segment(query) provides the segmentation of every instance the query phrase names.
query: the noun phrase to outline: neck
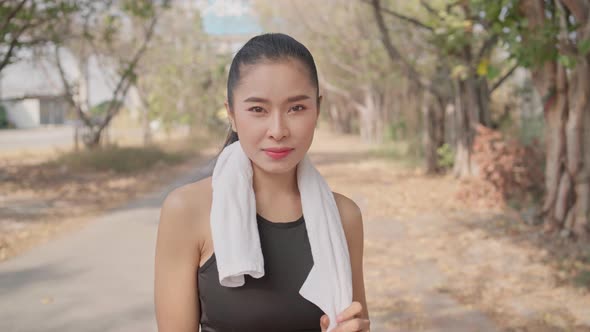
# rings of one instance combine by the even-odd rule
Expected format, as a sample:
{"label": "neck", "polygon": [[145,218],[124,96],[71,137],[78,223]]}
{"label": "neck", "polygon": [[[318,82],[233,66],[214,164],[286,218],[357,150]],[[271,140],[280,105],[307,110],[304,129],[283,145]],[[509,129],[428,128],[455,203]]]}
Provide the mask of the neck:
{"label": "neck", "polygon": [[279,174],[274,174],[266,172],[253,164],[253,188],[256,195],[266,197],[275,197],[275,198],[294,195],[299,195],[299,190],[297,182],[297,166],[288,172]]}

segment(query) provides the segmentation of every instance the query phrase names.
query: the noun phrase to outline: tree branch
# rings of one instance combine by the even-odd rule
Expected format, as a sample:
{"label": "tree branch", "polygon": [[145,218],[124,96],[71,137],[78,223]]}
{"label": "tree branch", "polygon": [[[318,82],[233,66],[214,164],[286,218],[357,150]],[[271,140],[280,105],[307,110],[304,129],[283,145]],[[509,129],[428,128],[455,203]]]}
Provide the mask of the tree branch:
{"label": "tree branch", "polygon": [[[10,41],[5,52],[2,56],[2,60],[0,62],[0,72],[7,66],[11,64],[12,59],[16,50],[23,47],[29,47],[48,42],[50,40],[45,36],[29,36],[29,39],[23,40],[23,36],[26,36],[26,32],[40,27],[48,20],[34,15],[36,13],[30,13],[30,17],[26,21],[22,22],[22,26],[9,28],[10,25],[14,23],[15,17],[25,4],[28,1],[26,0],[20,2],[16,9],[10,13],[4,23],[2,29],[8,29],[9,31],[2,31],[2,38],[5,38]],[[6,34],[10,36],[10,39],[6,38]]]}
{"label": "tree branch", "polygon": [[320,82],[321,85],[328,91],[338,95],[350,101],[350,103],[354,105],[352,106],[358,109],[363,107],[363,105],[357,102],[354,98],[350,92],[343,89],[332,84],[323,78]]}
{"label": "tree branch", "polygon": [[14,10],[10,12],[7,16],[3,18],[4,22],[4,23],[1,28],[0,26],[0,31],[5,34],[5,32],[10,24],[12,20],[18,13],[22,8],[28,0],[22,0],[14,9]]}
{"label": "tree branch", "polygon": [[336,57],[330,57],[329,56],[328,61],[333,64],[337,67],[349,73],[350,74],[360,76],[361,72],[355,68],[354,67],[342,62]]}
{"label": "tree branch", "polygon": [[[25,24],[13,35],[7,50],[0,64],[0,72],[7,66],[11,63],[11,59],[15,50],[17,46],[21,43],[19,39],[21,36],[31,25],[29,20],[28,24]],[[4,37],[7,33],[4,31],[11,23],[12,18],[22,9],[27,0],[23,0],[8,16],[2,27],[2,30]]]}
{"label": "tree branch", "polygon": [[4,55],[3,59],[0,63],[0,72],[8,65],[9,65],[15,49],[19,42],[18,40],[20,33],[12,39],[9,46],[8,45],[8,49]]}
{"label": "tree branch", "polygon": [[568,8],[568,9],[572,14],[575,17],[576,21],[582,25],[586,24],[589,18],[590,13],[590,5],[587,1],[581,0],[561,0],[564,6]]}
{"label": "tree branch", "polygon": [[71,106],[75,109],[79,117],[84,123],[87,127],[92,128],[93,124],[89,117],[86,115],[78,104],[74,99],[74,93],[72,90],[72,88],[68,82],[63,66],[61,62],[61,58],[59,50],[59,45],[55,45],[55,51],[54,49],[55,56],[56,66],[60,75],[60,78],[62,82],[66,99]]}
{"label": "tree branch", "polygon": [[476,59],[477,63],[479,63],[484,55],[488,52],[491,47],[496,44],[499,38],[497,34],[493,34],[492,36],[485,41],[479,51]]}
{"label": "tree branch", "polygon": [[125,97],[129,88],[132,84],[132,77],[134,74],[135,68],[143,55],[147,49],[149,43],[153,36],[158,18],[157,14],[155,14],[148,27],[144,41],[134,56],[124,72],[114,92],[108,108],[107,115],[98,130],[101,131],[109,124],[111,120],[120,110],[120,105]]}
{"label": "tree branch", "polygon": [[507,80],[519,66],[518,64],[515,64],[510,70],[495,83],[492,86],[489,93],[490,95]]}
{"label": "tree branch", "polygon": [[[294,10],[298,13],[299,20],[296,22],[304,25],[304,27],[313,34],[324,39],[332,39],[333,36],[323,32],[321,29],[314,29],[313,27],[314,25],[309,23],[305,18],[306,16],[304,12],[299,8],[298,2],[294,1],[293,6]],[[340,34],[340,38],[337,38],[337,43],[345,48],[352,43],[357,41],[351,39],[345,34]],[[332,25],[332,23],[323,20],[323,25],[328,26]],[[320,17],[321,20],[321,14]]]}
{"label": "tree branch", "polygon": [[[425,29],[432,32],[434,31],[434,28],[414,18],[410,17],[404,15],[387,8],[382,8],[379,3],[379,5],[380,11],[410,23],[420,28]],[[366,0],[360,0],[363,2],[374,5],[374,1]]]}
{"label": "tree branch", "polygon": [[421,5],[432,15],[438,17],[439,17],[438,12],[425,1],[424,0],[420,0]]}
{"label": "tree branch", "polygon": [[372,4],[374,9],[374,13],[381,35],[381,39],[391,60],[394,62],[399,62],[406,68],[406,76],[413,81],[419,86],[431,92],[437,96],[442,95],[427,82],[423,80],[417,70],[412,66],[410,62],[405,59],[391,41],[387,28],[385,25],[381,11],[380,0],[372,0]]}

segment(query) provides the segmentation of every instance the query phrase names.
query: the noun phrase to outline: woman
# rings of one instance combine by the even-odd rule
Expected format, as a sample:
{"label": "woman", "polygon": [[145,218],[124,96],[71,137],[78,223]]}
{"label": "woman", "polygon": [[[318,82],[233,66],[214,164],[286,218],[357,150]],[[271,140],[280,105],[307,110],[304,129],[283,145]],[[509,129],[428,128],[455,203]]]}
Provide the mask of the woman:
{"label": "woman", "polygon": [[[258,226],[265,267],[265,277],[258,279],[246,278],[246,284],[236,288],[223,287],[219,284],[209,222],[211,207],[211,177],[180,187],[169,194],[162,206],[156,251],[155,280],[155,303],[159,332],[197,331],[200,324],[202,331],[326,331],[330,320],[319,308],[301,296],[298,291],[313,264],[307,236],[296,178],[297,165],[303,158],[311,145],[319,114],[321,99],[315,63],[306,47],[285,34],[265,34],[253,38],[241,48],[232,61],[228,79],[226,108],[231,126],[225,146],[238,140],[252,164]],[[370,331],[362,270],[363,238],[362,218],[358,205],[343,195],[334,192],[350,254],[353,285],[353,304],[339,315],[338,324],[334,331]]]}

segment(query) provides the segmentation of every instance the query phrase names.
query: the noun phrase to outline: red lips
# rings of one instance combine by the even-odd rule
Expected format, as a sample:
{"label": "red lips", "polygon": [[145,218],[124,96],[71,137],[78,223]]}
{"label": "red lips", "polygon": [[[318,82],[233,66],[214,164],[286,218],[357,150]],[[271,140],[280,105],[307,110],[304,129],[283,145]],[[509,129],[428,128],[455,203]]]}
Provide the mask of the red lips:
{"label": "red lips", "polygon": [[268,151],[273,152],[274,152],[278,153],[293,150],[290,148],[267,148],[262,150]]}
{"label": "red lips", "polygon": [[294,149],[290,148],[286,148],[282,147],[284,148],[269,148],[263,149],[268,156],[276,160],[284,158]]}

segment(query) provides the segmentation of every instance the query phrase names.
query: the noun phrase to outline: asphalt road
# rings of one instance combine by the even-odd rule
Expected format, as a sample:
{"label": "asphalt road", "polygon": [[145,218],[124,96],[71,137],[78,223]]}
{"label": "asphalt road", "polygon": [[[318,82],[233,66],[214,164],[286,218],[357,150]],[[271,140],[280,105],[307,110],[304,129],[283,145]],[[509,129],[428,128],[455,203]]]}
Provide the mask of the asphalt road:
{"label": "asphalt road", "polygon": [[53,148],[68,148],[73,146],[74,142],[74,128],[70,126],[57,126],[53,127],[44,127],[32,129],[6,129],[0,130],[0,153],[5,152],[9,152],[21,150],[31,150]]}
{"label": "asphalt road", "polygon": [[81,230],[67,234],[35,248],[23,255],[0,264],[0,332],[58,331],[63,332],[103,332],[107,331],[144,332],[157,331],[153,305],[153,268],[158,219],[162,201],[169,191],[185,183],[190,183],[206,171],[202,168],[190,174],[185,175],[161,190],[147,195],[123,207],[109,211],[100,217],[90,222]]}

